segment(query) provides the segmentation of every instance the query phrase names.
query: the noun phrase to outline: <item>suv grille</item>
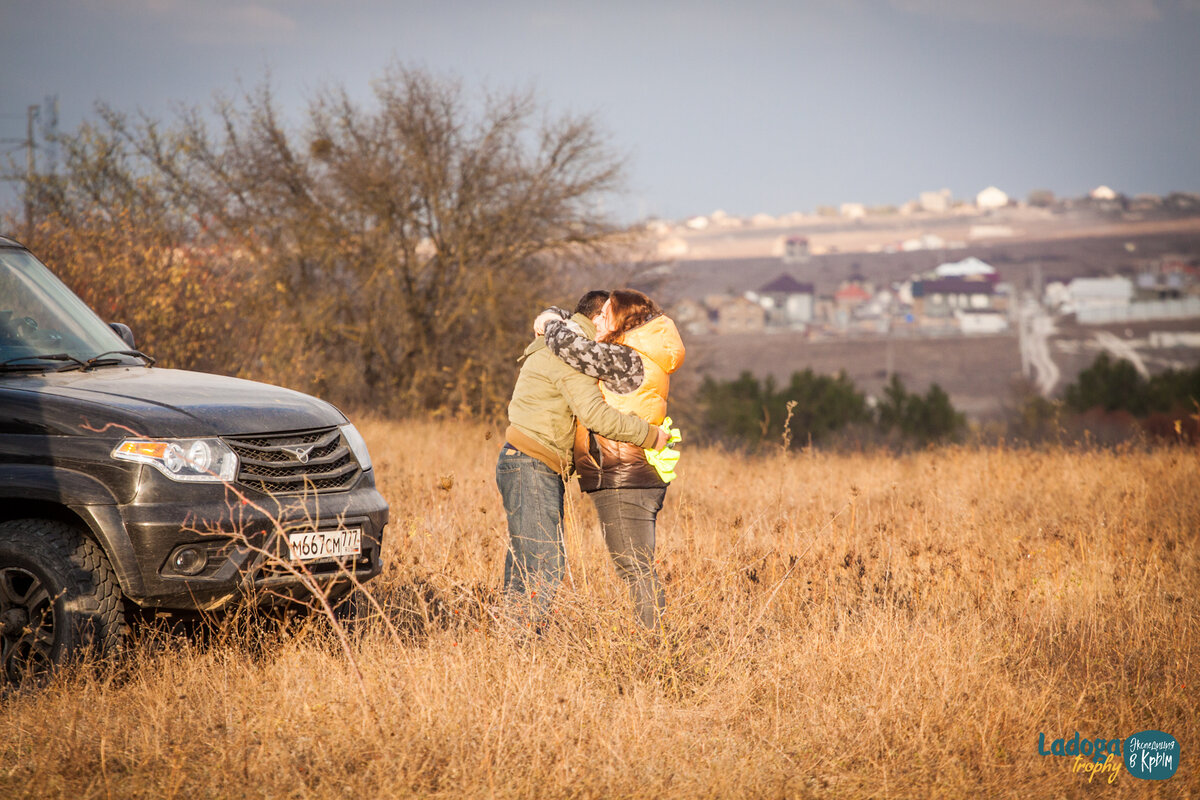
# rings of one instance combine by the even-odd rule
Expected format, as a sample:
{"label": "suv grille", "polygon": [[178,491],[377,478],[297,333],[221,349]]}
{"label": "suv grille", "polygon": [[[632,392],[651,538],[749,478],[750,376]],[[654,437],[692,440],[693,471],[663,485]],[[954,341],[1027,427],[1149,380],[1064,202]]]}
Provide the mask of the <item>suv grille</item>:
{"label": "suv grille", "polygon": [[337,428],[280,435],[267,435],[232,438],[224,436],[224,441],[234,450],[240,461],[237,481],[248,488],[270,494],[302,494],[308,492],[336,491],[348,488],[359,476],[361,469]]}

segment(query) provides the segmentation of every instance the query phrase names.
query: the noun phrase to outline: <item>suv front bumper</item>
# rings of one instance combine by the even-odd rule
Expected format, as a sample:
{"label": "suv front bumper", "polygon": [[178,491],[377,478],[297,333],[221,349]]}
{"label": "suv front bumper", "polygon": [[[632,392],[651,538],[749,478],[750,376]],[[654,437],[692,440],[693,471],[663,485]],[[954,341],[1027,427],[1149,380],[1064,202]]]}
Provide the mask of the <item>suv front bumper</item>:
{"label": "suv front bumper", "polygon": [[[273,497],[238,487],[197,484],[182,486],[146,468],[132,503],[117,507],[118,514],[92,515],[94,520],[106,517],[124,528],[123,532],[109,531],[108,539],[124,538],[135,564],[120,564],[126,596],[139,605],[150,608],[188,610],[217,610],[247,596],[260,603],[282,602],[309,597],[314,586],[332,599],[381,573],[383,532],[388,519],[388,504],[374,486],[372,471],[365,472],[350,490]],[[291,561],[285,537],[290,533],[361,529],[361,554],[340,559]],[[172,555],[183,545],[204,553],[204,567],[195,575],[182,574],[172,563]]]}

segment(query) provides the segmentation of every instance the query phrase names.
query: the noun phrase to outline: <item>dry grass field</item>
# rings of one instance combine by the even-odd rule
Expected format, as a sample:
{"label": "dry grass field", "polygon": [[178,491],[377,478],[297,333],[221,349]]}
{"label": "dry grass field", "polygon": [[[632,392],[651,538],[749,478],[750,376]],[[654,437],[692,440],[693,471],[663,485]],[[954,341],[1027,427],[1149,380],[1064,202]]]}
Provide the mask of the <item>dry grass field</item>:
{"label": "dry grass field", "polygon": [[[475,424],[367,422],[363,425],[392,514],[384,575],[370,586],[390,617],[351,630],[348,653],[324,623],[261,635],[231,624],[200,640],[147,634],[115,671],[74,671],[47,688],[0,697],[0,797],[138,798],[647,797],[1194,797],[1200,794],[1198,761],[1200,453],[1179,448],[1144,451],[937,449],[908,455],[807,453],[750,458],[717,450],[688,450],[659,522],[659,553],[668,601],[667,635],[661,642],[631,627],[632,609],[603,549],[590,500],[569,496],[567,542],[571,573],[548,630],[539,641],[518,641],[490,622],[486,612],[500,583],[506,534],[493,472],[498,442],[492,430]],[[1110,785],[1073,770],[1073,759],[1038,755],[1038,738],[1121,738],[1145,729],[1167,731],[1182,743],[1182,766],[1169,782],[1142,781],[1121,770]]]}

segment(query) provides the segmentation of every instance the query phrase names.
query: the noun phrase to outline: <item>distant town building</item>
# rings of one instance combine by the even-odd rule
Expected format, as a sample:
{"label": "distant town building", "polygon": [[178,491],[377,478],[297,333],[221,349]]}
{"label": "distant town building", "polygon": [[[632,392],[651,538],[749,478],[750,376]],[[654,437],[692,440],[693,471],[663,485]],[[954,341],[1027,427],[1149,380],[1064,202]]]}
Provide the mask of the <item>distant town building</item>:
{"label": "distant town building", "polygon": [[764,329],[766,321],[766,311],[761,305],[745,298],[740,297],[731,299],[722,304],[716,310],[716,333],[721,334],[728,334],[754,332],[758,332]]}
{"label": "distant town building", "polygon": [[1163,199],[1155,194],[1138,194],[1130,201],[1127,204],[1126,210],[1136,213],[1143,213],[1156,211],[1163,206]]}
{"label": "distant town building", "polygon": [[976,257],[972,256],[960,261],[944,263],[935,268],[934,273],[939,278],[961,278],[979,280],[994,280],[999,277],[996,269]]}
{"label": "distant town building", "polygon": [[1184,272],[1160,272],[1146,271],[1138,274],[1136,278],[1137,299],[1144,300],[1155,300],[1174,299],[1183,296],[1187,285]]}
{"label": "distant town building", "polygon": [[1176,191],[1170,193],[1163,198],[1163,206],[1176,213],[1194,213],[1200,210],[1200,193],[1190,192],[1181,192]]}
{"label": "distant town building", "polygon": [[924,249],[929,250],[945,249],[947,244],[944,238],[936,234],[930,233],[923,233],[920,238],[922,244]]}
{"label": "distant town building", "polygon": [[866,216],[866,209],[863,203],[841,203],[840,210],[841,216],[852,219],[859,219]]}
{"label": "distant town building", "polygon": [[747,297],[759,303],[767,313],[767,322],[774,325],[793,327],[799,327],[812,321],[814,316],[814,302],[815,290],[813,284],[800,282],[788,275],[783,274],[761,287],[757,291],[748,293]]}
{"label": "distant town building", "polygon": [[995,287],[990,281],[970,280],[960,277],[914,281],[911,288],[914,311],[920,316],[932,318],[949,318],[956,310],[963,309],[983,310],[995,308]]}
{"label": "distant town building", "polygon": [[[875,292],[871,298],[856,309],[855,316],[861,319],[872,319],[883,320],[892,312],[895,299],[893,292],[886,288]],[[885,326],[881,331],[887,331]]]}
{"label": "distant town building", "polygon": [[792,236],[787,238],[785,242],[783,259],[785,263],[803,263],[808,261],[810,257],[809,241],[807,237],[801,236]]}
{"label": "distant town building", "polygon": [[672,318],[680,330],[687,334],[696,335],[710,333],[713,327],[708,308],[698,301],[685,298],[674,305],[671,310]]}
{"label": "distant town building", "polygon": [[668,237],[659,240],[657,246],[657,253],[660,258],[668,259],[681,258],[687,255],[690,249],[686,240],[681,237]]}
{"label": "distant town building", "polygon": [[1134,284],[1130,279],[1118,276],[1093,278],[1074,278],[1066,287],[1068,298],[1062,309],[1067,313],[1076,313],[1087,310],[1104,308],[1105,309],[1127,306],[1134,298]]}
{"label": "distant town building", "polygon": [[845,285],[835,292],[834,297],[835,304],[839,310],[851,311],[869,300],[871,296],[869,292],[857,282],[852,282]]}
{"label": "distant town building", "polygon": [[[714,293],[705,296],[702,301],[706,308],[713,312],[725,303],[731,300],[734,295],[718,293]],[[715,320],[715,316],[712,318]]]}
{"label": "distant town building", "polygon": [[1009,204],[1009,198],[1006,193],[994,186],[990,186],[980,191],[976,196],[976,206],[982,210],[993,210],[1005,207]]}
{"label": "distant town building", "polygon": [[902,251],[907,252],[944,249],[947,245],[946,241],[939,235],[926,232],[917,237],[906,239],[890,247],[880,247],[879,249],[894,252]]}
{"label": "distant town building", "polygon": [[1006,314],[999,311],[987,309],[964,309],[960,308],[954,312],[954,316],[958,320],[962,333],[972,335],[1001,333],[1007,329],[1009,324]]}
{"label": "distant town building", "polygon": [[709,217],[710,224],[714,227],[721,228],[732,228],[743,227],[744,223],[742,219],[730,215],[723,210],[720,209],[713,212]]}
{"label": "distant town building", "polygon": [[1101,185],[1092,190],[1089,195],[1093,200],[1112,201],[1117,199],[1117,193],[1112,189],[1105,185]]}
{"label": "distant town building", "polygon": [[952,197],[952,192],[948,189],[944,189],[937,191],[927,191],[919,193],[918,204],[921,210],[934,213],[941,213],[946,211],[950,208]]}
{"label": "distant town building", "polygon": [[1042,302],[1047,308],[1054,309],[1058,309],[1069,302],[1070,298],[1070,294],[1067,288],[1067,280],[1054,278],[1056,279],[1047,279],[1042,294]]}
{"label": "distant town building", "polygon": [[968,237],[971,239],[992,238],[1004,238],[1014,236],[1015,232],[1013,228],[1007,225],[991,224],[976,224],[969,227]]}

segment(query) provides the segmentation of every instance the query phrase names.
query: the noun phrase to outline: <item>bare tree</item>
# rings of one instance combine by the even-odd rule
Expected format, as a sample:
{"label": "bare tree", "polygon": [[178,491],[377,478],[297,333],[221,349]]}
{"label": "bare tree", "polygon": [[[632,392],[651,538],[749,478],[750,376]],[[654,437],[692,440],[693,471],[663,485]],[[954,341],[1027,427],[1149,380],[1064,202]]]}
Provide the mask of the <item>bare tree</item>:
{"label": "bare tree", "polygon": [[158,178],[121,130],[122,119],[110,113],[58,141],[64,162],[59,174],[32,176],[26,193],[37,210],[35,226],[26,233],[26,243],[107,320],[127,322],[137,333],[139,347],[155,354],[164,365],[231,372],[242,370],[248,350],[235,344],[236,299],[246,294],[246,274],[233,268],[214,243],[196,236],[195,226],[173,206],[167,184]]}
{"label": "bare tree", "polygon": [[[492,415],[503,410],[533,313],[546,301],[563,299],[554,286],[568,283],[571,270],[600,259],[609,247],[627,242],[629,234],[598,211],[604,198],[621,188],[623,167],[590,116],[549,117],[529,93],[502,93],[473,104],[459,83],[397,66],[373,83],[373,103],[356,102],[343,87],[325,91],[310,102],[296,128],[287,126],[268,87],[219,103],[210,112],[187,110],[170,128],[146,117],[134,121],[102,108],[99,125],[113,157],[131,164],[109,190],[153,189],[152,204],[177,234],[225,254],[244,289],[237,325],[238,335],[267,357],[253,360],[249,368],[340,400],[404,411],[420,410]],[[81,199],[90,191],[84,180],[71,190]]]}
{"label": "bare tree", "polygon": [[319,389],[335,391],[359,384],[358,397],[407,409],[445,409],[487,414],[497,411],[509,391],[515,357],[528,335],[528,317],[547,293],[548,282],[563,265],[615,242],[622,232],[596,214],[596,201],[619,186],[621,168],[590,118],[564,118],[538,124],[540,109],[527,93],[488,98],[480,112],[472,115],[460,85],[417,71],[395,68],[374,84],[375,107],[363,108],[342,89],[327,91],[310,104],[303,133],[290,133],[282,124],[269,92],[261,89],[240,107],[221,106],[222,138],[213,141],[197,114],[190,117],[171,159],[155,158],[198,202],[198,211],[255,247],[303,344],[303,359]]}

